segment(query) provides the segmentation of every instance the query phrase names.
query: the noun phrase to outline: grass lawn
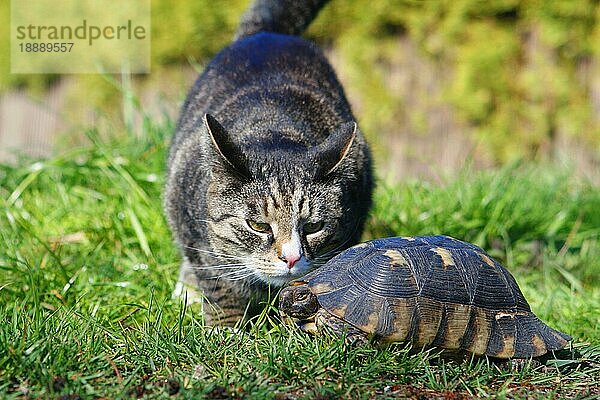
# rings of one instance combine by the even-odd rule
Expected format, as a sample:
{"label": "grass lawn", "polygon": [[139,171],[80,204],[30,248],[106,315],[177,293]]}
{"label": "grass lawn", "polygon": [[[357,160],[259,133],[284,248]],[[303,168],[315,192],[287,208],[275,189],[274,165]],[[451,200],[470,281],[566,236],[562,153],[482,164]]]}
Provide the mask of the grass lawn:
{"label": "grass lawn", "polygon": [[265,315],[240,333],[204,328],[198,310],[170,297],[178,272],[179,257],[160,209],[164,164],[170,126],[154,126],[147,122],[141,138],[100,139],[95,132],[88,133],[95,146],[69,151],[48,161],[23,161],[18,167],[0,166],[0,397],[5,398],[191,398],[227,398],[248,397],[286,399],[301,398],[442,398],[457,399],[473,397],[516,398],[596,398],[600,393],[600,189],[571,177],[565,168],[519,165],[495,171],[474,172],[467,169],[459,176],[441,184],[407,182],[391,185],[380,184],[365,238],[398,235],[442,233],[479,244],[511,269],[536,314],[552,326],[574,337],[574,350],[560,352],[544,366],[513,371],[483,360],[453,361],[437,357],[435,352],[414,353],[401,344],[385,348],[349,347],[337,337],[313,338],[277,323]]}

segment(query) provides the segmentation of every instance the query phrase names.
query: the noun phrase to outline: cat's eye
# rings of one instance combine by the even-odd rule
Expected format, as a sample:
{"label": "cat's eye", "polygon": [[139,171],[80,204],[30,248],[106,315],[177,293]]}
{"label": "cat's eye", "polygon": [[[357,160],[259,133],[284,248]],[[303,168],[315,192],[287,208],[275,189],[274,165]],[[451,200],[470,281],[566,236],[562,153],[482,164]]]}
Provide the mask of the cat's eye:
{"label": "cat's eye", "polygon": [[319,231],[323,228],[324,224],[322,220],[317,222],[308,222],[303,225],[303,232],[306,234],[313,234]]}
{"label": "cat's eye", "polygon": [[246,221],[249,227],[253,230],[257,232],[264,233],[270,233],[272,232],[271,227],[268,223],[254,221],[248,219]]}

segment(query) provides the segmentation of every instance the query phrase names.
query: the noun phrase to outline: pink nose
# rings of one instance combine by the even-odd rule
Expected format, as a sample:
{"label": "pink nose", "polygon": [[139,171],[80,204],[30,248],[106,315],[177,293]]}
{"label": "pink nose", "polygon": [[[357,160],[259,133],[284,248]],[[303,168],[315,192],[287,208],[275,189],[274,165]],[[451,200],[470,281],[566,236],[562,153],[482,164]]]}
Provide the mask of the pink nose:
{"label": "pink nose", "polygon": [[300,255],[291,255],[289,256],[283,256],[282,259],[283,261],[287,262],[287,267],[290,269],[292,269],[295,264],[301,257]]}

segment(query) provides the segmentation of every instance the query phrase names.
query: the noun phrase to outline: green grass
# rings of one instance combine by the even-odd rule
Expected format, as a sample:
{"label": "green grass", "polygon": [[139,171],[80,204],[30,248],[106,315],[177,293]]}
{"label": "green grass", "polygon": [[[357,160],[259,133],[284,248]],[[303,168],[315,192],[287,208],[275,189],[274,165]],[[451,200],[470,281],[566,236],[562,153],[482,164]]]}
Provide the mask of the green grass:
{"label": "green grass", "polygon": [[0,166],[0,398],[167,398],[174,395],[184,398],[371,398],[458,398],[471,397],[517,398],[598,397],[600,366],[600,285],[600,189],[572,178],[564,168],[519,165],[489,172],[466,171],[438,186],[418,181],[379,186],[366,238],[402,234],[448,234],[480,244],[512,270],[536,313],[551,325],[572,335],[577,352],[562,352],[545,366],[514,372],[483,360],[454,361],[438,358],[434,352],[415,354],[401,344],[384,348],[347,346],[341,338],[306,336],[263,315],[254,325],[238,333],[204,327],[196,308],[187,308],[169,297],[177,276],[179,257],[162,215],[161,200],[165,154],[171,125],[155,126],[147,119],[141,135],[103,139],[94,131],[87,133],[94,146],[72,150],[47,161],[24,160],[16,167]]}

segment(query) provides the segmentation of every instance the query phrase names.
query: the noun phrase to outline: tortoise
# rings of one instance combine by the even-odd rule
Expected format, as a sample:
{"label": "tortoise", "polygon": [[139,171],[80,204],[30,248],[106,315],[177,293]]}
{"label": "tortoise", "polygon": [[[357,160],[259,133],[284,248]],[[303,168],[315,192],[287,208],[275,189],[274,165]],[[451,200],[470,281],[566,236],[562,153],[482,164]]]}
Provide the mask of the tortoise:
{"label": "tortoise", "polygon": [[572,338],[546,325],[533,314],[514,278],[508,270],[477,246],[446,236],[417,236],[378,239],[356,245],[337,255],[320,268],[292,282],[280,292],[279,307],[283,316],[299,325],[304,331],[315,333],[327,328],[337,333],[345,332],[352,341],[404,342],[409,340],[417,347],[434,347],[457,352],[465,351],[502,359],[522,359],[541,356],[547,352],[564,348]]}

